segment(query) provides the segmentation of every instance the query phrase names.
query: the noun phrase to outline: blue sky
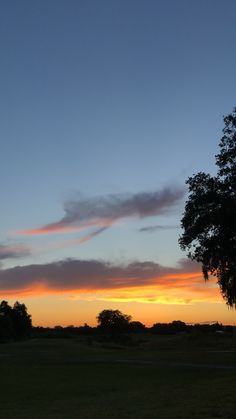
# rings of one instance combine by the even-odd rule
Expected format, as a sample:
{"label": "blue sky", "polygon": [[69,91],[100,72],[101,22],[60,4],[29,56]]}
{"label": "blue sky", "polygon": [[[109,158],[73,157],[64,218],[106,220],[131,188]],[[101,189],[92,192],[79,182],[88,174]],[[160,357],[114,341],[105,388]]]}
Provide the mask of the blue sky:
{"label": "blue sky", "polygon": [[5,268],[20,265],[45,263],[70,257],[84,259],[104,259],[114,262],[127,262],[131,260],[150,261],[173,267],[183,255],[177,243],[180,230],[176,228],[158,229],[152,232],[139,232],[140,228],[155,225],[178,226],[184,206],[184,195],[160,215],[140,218],[134,214],[123,218],[94,238],[79,245],[57,245],[60,241],[81,237],[91,231],[33,236],[15,234],[19,230],[33,229],[61,220],[65,214],[63,209],[66,202],[106,197],[112,194],[119,197],[127,194],[152,193],[166,188],[183,189],[186,178],[197,171],[215,172],[214,160],[223,127],[222,116],[230,113],[235,104],[236,87],[235,82],[235,19],[236,5],[234,1],[135,0],[83,1],[78,0],[14,1],[1,1],[0,11],[1,91],[0,109],[1,115],[0,134],[1,138],[0,175],[2,180],[0,233],[2,245],[14,246],[18,243],[31,248],[31,254],[17,259],[7,258],[3,263]]}

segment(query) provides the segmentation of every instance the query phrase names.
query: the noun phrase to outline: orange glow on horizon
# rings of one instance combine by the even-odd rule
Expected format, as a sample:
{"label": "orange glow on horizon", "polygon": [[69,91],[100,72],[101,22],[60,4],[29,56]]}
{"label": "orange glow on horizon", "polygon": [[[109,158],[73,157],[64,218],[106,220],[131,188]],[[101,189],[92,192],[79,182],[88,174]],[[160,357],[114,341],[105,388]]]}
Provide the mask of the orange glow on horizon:
{"label": "orange glow on horizon", "polygon": [[40,282],[24,289],[7,290],[1,291],[4,299],[13,301],[20,300],[25,302],[32,317],[34,325],[53,326],[58,324],[65,326],[72,324],[81,325],[87,322],[90,326],[95,326],[98,313],[105,308],[112,309],[120,309],[123,313],[131,314],[134,320],[138,320],[149,326],[156,322],[169,322],[177,319],[191,323],[202,321],[214,320],[229,324],[236,324],[235,312],[228,310],[215,281],[204,282],[201,272],[185,272],[157,277],[150,279],[148,284],[137,285],[132,282],[132,286],[127,286],[127,278],[120,278],[115,288],[109,288],[99,289],[95,287],[63,289],[52,289],[45,283]]}
{"label": "orange glow on horizon", "polygon": [[[32,297],[60,295],[75,300],[94,301],[129,302],[133,301],[145,303],[174,304],[189,304],[198,301],[216,301],[216,297],[219,293],[216,284],[211,282],[205,283],[202,278],[201,273],[196,272],[185,273],[166,275],[150,279],[148,284],[124,286],[124,278],[120,278],[120,282],[116,277],[116,287],[110,288],[81,287],[68,289],[69,288],[51,288],[47,285],[46,281],[35,284],[31,287],[20,289],[1,291],[13,298],[23,297]],[[195,280],[189,284],[190,279]]]}

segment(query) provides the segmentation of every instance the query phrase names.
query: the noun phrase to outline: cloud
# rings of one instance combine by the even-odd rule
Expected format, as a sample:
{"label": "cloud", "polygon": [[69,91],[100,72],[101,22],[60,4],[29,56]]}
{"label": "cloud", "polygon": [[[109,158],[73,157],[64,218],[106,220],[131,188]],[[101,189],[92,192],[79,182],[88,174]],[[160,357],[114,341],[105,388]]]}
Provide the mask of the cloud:
{"label": "cloud", "polygon": [[144,218],[168,213],[181,199],[184,195],[184,190],[175,188],[164,188],[163,190],[151,192],[145,192],[134,194],[113,194],[106,196],[100,196],[89,198],[80,197],[76,200],[66,202],[64,208],[65,214],[60,220],[43,226],[38,228],[18,231],[18,234],[27,235],[36,235],[61,233],[79,231],[89,227],[93,227],[100,228],[109,227],[116,222],[122,219],[130,217]]}
{"label": "cloud", "polygon": [[3,260],[13,258],[17,258],[27,256],[31,253],[29,248],[28,247],[21,244],[15,245],[4,245],[0,244],[0,260]]}
{"label": "cloud", "polygon": [[90,240],[98,235],[108,228],[106,227],[102,227],[84,236],[77,238],[59,241],[56,245],[54,243],[52,247],[55,249],[56,248],[63,248],[68,246],[79,245]]}
{"label": "cloud", "polygon": [[60,293],[69,295],[73,298],[92,300],[115,301],[129,301],[156,302],[168,304],[188,304],[193,301],[216,300],[216,285],[211,283],[206,284],[202,277],[199,265],[193,262],[181,260],[176,268],[163,266],[157,263],[148,261],[144,262],[133,262],[125,265],[121,264],[112,264],[106,261],[94,260],[76,260],[69,259],[40,265],[17,266],[13,268],[0,270],[0,292],[5,295],[22,294],[27,295],[54,294]]}
{"label": "cloud", "polygon": [[166,230],[179,229],[180,227],[176,225],[155,225],[153,226],[149,226],[140,228],[139,231],[142,232],[150,232],[150,233],[162,230]]}

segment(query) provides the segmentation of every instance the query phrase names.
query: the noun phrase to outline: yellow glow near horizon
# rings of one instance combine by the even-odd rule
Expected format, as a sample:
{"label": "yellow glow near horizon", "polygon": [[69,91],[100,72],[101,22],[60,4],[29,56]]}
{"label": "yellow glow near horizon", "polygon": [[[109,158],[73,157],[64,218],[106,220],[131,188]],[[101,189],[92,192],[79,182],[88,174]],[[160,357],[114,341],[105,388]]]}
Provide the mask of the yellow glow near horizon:
{"label": "yellow glow near horizon", "polygon": [[68,326],[72,324],[76,326],[87,323],[92,326],[96,325],[96,317],[102,309],[119,309],[123,312],[132,316],[134,320],[138,320],[149,326],[156,322],[170,322],[174,320],[180,320],[190,323],[209,321],[217,321],[230,324],[236,324],[236,312],[228,309],[220,294],[219,288],[214,277],[205,283],[200,272],[178,272],[144,280],[147,284],[139,284],[139,280],[131,280],[132,286],[127,287],[127,278],[116,279],[115,283],[110,285],[115,288],[82,288],[78,289],[50,288],[46,282],[37,283],[28,288],[3,291],[2,298],[13,304],[17,299],[25,303],[32,317],[34,325],[48,326],[52,327],[56,325]]}
{"label": "yellow glow near horizon", "polygon": [[29,312],[32,316],[34,325],[53,326],[59,324],[63,326],[84,324],[86,322],[92,326],[96,325],[96,315],[105,308],[118,309],[149,326],[156,322],[169,322],[177,319],[191,323],[207,321],[218,321],[224,323],[236,323],[235,311],[228,310],[221,296],[215,281],[204,282],[199,272],[190,273],[159,277],[157,282],[154,278],[151,284],[147,285],[109,289],[83,289],[77,290],[49,289],[46,285],[40,284],[36,285],[30,289],[14,290],[4,293],[4,299],[14,301],[19,300],[27,305]]}
{"label": "yellow glow near horizon", "polygon": [[[55,296],[27,297],[20,301],[25,303],[29,312],[32,316],[34,326],[46,326],[53,327],[56,325],[66,326],[71,325],[78,326],[87,323],[91,326],[97,325],[96,317],[101,310],[106,309],[118,309],[127,314],[130,314],[134,320],[140,321],[147,326],[151,326],[157,322],[170,322],[174,320],[181,320],[187,323],[208,322],[221,322],[225,324],[236,324],[236,311],[228,308],[218,292],[215,301],[195,302],[187,304],[163,304],[157,303],[149,304],[133,301],[129,302],[111,301],[91,301],[68,299],[67,295]],[[8,303],[13,304],[16,299],[11,299]]]}

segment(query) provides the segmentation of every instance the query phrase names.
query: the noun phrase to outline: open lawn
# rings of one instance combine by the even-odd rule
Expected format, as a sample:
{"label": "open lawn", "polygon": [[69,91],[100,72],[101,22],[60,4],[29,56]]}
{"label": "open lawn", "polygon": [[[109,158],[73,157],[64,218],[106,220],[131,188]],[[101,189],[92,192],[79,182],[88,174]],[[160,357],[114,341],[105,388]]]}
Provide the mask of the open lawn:
{"label": "open lawn", "polygon": [[89,342],[86,338],[64,339],[33,339],[26,342],[0,344],[0,366],[1,370],[0,391],[0,419],[8,419],[63,419],[107,419],[132,419],[187,418],[196,419],[227,418],[234,419],[236,412],[236,336],[155,336],[144,335],[135,338],[140,340],[140,344],[126,347],[107,343]]}

